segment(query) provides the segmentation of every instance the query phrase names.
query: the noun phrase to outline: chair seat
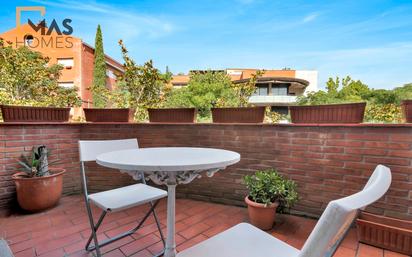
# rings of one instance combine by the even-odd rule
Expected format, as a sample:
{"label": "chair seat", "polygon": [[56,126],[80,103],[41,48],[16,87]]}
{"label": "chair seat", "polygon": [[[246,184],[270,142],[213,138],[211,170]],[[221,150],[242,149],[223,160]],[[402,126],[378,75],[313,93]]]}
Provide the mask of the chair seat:
{"label": "chair seat", "polygon": [[163,190],[143,184],[136,184],[128,186],[101,192],[88,195],[89,200],[102,209],[107,211],[114,212],[126,209],[153,201],[163,198],[167,196],[167,192]]}
{"label": "chair seat", "polygon": [[247,223],[241,223],[215,236],[200,243],[177,254],[178,257],[259,257],[297,257],[300,251],[297,249]]}

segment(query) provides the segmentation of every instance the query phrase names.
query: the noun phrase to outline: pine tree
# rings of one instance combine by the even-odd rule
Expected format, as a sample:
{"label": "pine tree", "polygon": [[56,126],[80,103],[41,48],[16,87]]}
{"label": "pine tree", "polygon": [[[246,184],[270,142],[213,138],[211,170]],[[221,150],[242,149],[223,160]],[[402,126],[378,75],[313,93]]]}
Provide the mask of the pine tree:
{"label": "pine tree", "polygon": [[94,64],[93,77],[93,83],[92,87],[93,103],[94,107],[101,107],[99,108],[105,107],[106,103],[105,97],[106,85],[106,68],[104,52],[102,34],[100,25],[98,25],[95,38]]}

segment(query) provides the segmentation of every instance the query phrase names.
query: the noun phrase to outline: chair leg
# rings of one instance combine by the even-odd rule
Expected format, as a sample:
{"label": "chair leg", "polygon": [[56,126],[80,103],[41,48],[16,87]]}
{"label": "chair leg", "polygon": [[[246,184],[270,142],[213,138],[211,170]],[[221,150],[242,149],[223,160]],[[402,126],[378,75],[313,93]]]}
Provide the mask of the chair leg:
{"label": "chair leg", "polygon": [[155,209],[159,202],[159,200],[158,200],[153,204],[151,204],[151,208],[150,209],[145,215],[138,225],[138,226],[131,230],[132,231],[136,232],[144,223],[150,215],[150,214],[154,212]]}
{"label": "chair leg", "polygon": [[[160,225],[160,223],[157,216],[155,209],[153,209],[153,213],[156,223],[157,226],[164,246],[165,248],[165,239],[162,231]],[[143,184],[147,185],[146,178],[145,180],[144,172],[140,172],[142,181]],[[153,207],[153,201],[150,202],[151,207]],[[156,204],[156,206],[159,201],[158,199],[155,204]]]}
{"label": "chair leg", "polygon": [[[160,236],[164,246],[165,246],[165,239],[163,233],[161,229],[160,223],[158,219],[157,214],[154,208],[153,211],[153,215],[158,229],[160,234]],[[153,206],[153,204],[154,203],[150,202],[151,206]]]}
{"label": "chair leg", "polygon": [[[136,227],[130,230],[116,236],[103,241],[100,244],[96,243],[97,239],[97,237],[96,237],[95,244],[86,248],[87,251],[92,251],[98,248],[102,247],[111,243],[118,240],[128,236],[134,233],[139,229],[141,228],[141,227],[150,215],[153,212],[159,201],[159,200],[152,205],[150,209]],[[104,218],[104,215],[102,214],[100,222],[101,224],[101,220]],[[97,226],[96,231],[94,231],[95,235],[98,228]]]}
{"label": "chair leg", "polygon": [[[106,211],[103,211],[101,215],[100,216],[98,221],[94,227],[95,228],[94,230],[96,234],[97,232],[97,231],[101,224],[104,218],[107,213]],[[90,244],[94,236],[93,237],[93,233],[92,233],[89,238],[86,244],[86,250],[88,250]]]}
{"label": "chair leg", "polygon": [[[157,214],[155,210],[154,208],[152,212],[158,229],[161,239],[161,240],[163,244],[163,250],[152,257],[159,257],[164,255],[164,250],[166,245],[165,244],[165,239],[163,233],[161,229],[160,223],[158,219]],[[153,202],[150,202],[150,205],[153,206]],[[159,200],[155,203],[157,204]]]}
{"label": "chair leg", "polygon": [[[86,202],[86,205],[89,219],[90,227],[91,225],[92,234],[91,236],[93,237],[95,246],[96,246],[95,248],[97,257],[101,257],[100,247],[99,246],[97,236],[93,219],[92,212],[90,206],[88,202]],[[86,249],[87,251],[87,246]]]}

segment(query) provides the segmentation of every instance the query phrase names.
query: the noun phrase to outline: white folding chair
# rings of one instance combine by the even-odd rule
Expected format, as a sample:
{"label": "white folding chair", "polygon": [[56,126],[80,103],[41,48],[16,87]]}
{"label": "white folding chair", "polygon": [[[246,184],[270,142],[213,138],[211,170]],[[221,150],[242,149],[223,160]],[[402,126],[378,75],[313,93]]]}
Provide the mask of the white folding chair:
{"label": "white folding chair", "polygon": [[362,191],[347,197],[330,202],[301,250],[295,248],[263,231],[247,223],[241,223],[225,231],[190,248],[178,253],[177,257],[261,257],[265,256],[280,257],[331,257],[334,253],[355,219],[359,210],[376,201],[384,195],[389,188],[391,181],[391,174],[390,169],[382,165],[378,165],[367,184]]}
{"label": "white folding chair", "polygon": [[[155,211],[155,208],[161,198],[167,197],[167,192],[157,188],[146,185],[143,173],[141,175],[143,183],[136,184],[106,191],[90,194],[88,194],[85,167],[84,163],[90,161],[96,161],[96,157],[103,153],[114,151],[132,149],[138,148],[138,143],[136,139],[125,139],[121,140],[87,141],[79,141],[79,149],[83,192],[90,224],[92,232],[84,248],[88,251],[96,250],[97,256],[101,257],[100,247],[104,246],[134,233],[140,228],[151,214],[153,215],[162,240],[164,245],[165,242],[158,218]],[[128,231],[106,240],[99,243],[97,237],[97,231],[107,213],[119,211],[145,204],[150,204],[150,209],[136,227]],[[90,205],[91,203],[100,208],[102,212],[97,222],[95,224]],[[94,240],[94,245],[90,246],[92,239]]]}

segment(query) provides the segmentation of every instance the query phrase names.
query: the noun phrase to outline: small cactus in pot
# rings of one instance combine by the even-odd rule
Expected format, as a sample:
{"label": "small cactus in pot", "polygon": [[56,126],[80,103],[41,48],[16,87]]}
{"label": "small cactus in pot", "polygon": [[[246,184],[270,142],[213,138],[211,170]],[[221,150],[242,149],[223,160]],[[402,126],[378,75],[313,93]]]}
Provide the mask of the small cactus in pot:
{"label": "small cactus in pot", "polygon": [[44,144],[39,146],[33,146],[30,157],[27,156],[22,154],[21,158],[22,159],[17,162],[23,167],[23,171],[27,174],[25,175],[30,178],[35,177],[39,177],[50,176],[48,158],[49,153],[47,148]]}

